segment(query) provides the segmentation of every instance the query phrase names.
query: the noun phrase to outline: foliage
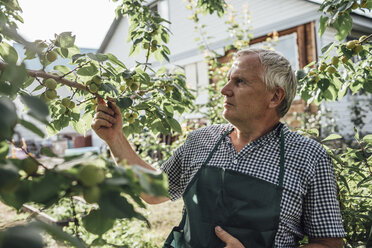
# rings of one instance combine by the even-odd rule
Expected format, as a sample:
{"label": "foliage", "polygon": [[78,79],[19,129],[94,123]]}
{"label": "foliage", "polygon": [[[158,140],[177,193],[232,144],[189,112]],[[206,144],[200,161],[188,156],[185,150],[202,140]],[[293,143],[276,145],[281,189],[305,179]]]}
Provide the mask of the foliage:
{"label": "foliage", "polygon": [[[126,219],[136,218],[147,224],[146,216],[135,210],[133,203],[140,208],[145,207],[139,196],[143,192],[153,195],[167,195],[167,178],[162,174],[155,174],[136,167],[118,166],[110,159],[101,155],[87,154],[83,156],[59,158],[48,149],[42,149],[42,160],[37,159],[22,146],[16,149],[24,153],[23,159],[8,156],[15,126],[20,125],[40,136],[45,138],[45,131],[29,119],[45,124],[47,135],[54,135],[71,124],[76,131],[84,134],[90,127],[97,104],[105,104],[109,101],[117,103],[121,110],[124,124],[123,130],[126,135],[146,134],[154,139],[160,134],[181,133],[182,129],[176,117],[191,109],[193,97],[186,86],[184,74],[179,71],[169,72],[164,68],[153,70],[148,60],[153,56],[157,61],[167,60],[170,53],[168,46],[170,32],[167,26],[169,22],[150,10],[145,1],[122,1],[116,11],[117,16],[126,15],[130,20],[128,40],[132,43],[131,53],[134,57],[144,50],[145,61],[130,69],[112,54],[81,53],[75,43],[75,37],[70,31],[55,35],[54,39],[48,41],[38,40],[31,42],[27,41],[17,33],[17,22],[23,22],[20,15],[22,10],[16,0],[0,0],[0,114],[5,117],[0,120],[1,127],[0,134],[0,198],[2,202],[18,210],[26,203],[38,204],[44,211],[55,208],[62,199],[69,199],[75,196],[82,196],[87,203],[92,203],[90,210],[81,219],[77,213],[75,204],[71,201],[64,214],[69,215],[72,227],[68,232],[76,238],[56,227],[40,222],[26,226],[2,231],[1,247],[7,246],[8,239],[21,231],[33,233],[41,230],[51,233],[53,237],[77,246],[96,245],[101,246],[112,241],[104,234],[114,229],[114,222]],[[43,247],[40,235],[31,235],[26,235],[20,242],[29,243],[35,242],[35,247]],[[26,65],[27,60],[37,59],[42,67],[38,70],[30,70]],[[25,48],[25,59],[21,60],[12,42],[20,43]],[[27,112],[19,115],[14,101],[19,98],[25,104]],[[202,4],[210,11],[221,11],[217,1],[212,4]],[[68,59],[72,69],[58,63],[58,58]],[[59,94],[64,87],[71,93],[63,97]],[[90,235],[97,235],[95,241],[89,239]]]}
{"label": "foliage", "polygon": [[346,0],[341,0],[337,1],[329,0],[324,0],[319,10],[323,12],[324,16],[322,15],[320,18],[320,22],[319,33],[321,37],[327,27],[331,25],[337,30],[336,38],[340,41],[344,40],[351,30],[352,29],[353,21],[350,15],[352,11],[358,9],[363,12],[365,12],[372,8],[372,0],[364,0],[358,1],[350,0],[352,1]]}
{"label": "foliage", "polygon": [[[347,247],[368,247],[372,245],[372,214],[371,210],[372,200],[370,196],[372,189],[372,158],[371,133],[360,138],[356,128],[355,141],[340,140],[331,145],[323,144],[335,164],[335,170],[338,188],[338,195],[344,222],[344,227],[347,234],[345,239]],[[340,43],[333,42],[322,48],[323,53],[319,61],[311,63],[305,69],[306,73],[299,71],[298,76],[301,87],[300,93],[304,100],[320,104],[323,100],[334,101],[342,98],[349,92],[356,94],[371,95],[372,78],[371,69],[372,53],[371,34],[363,36],[356,40]],[[361,2],[353,1],[324,1],[320,9],[333,17],[320,17],[320,33],[323,34],[326,27],[332,23],[337,32],[336,38],[341,42],[350,33],[352,26],[351,11],[358,8],[363,11],[372,9],[372,2],[363,0]],[[363,124],[363,113],[359,107],[355,105],[352,120],[355,126],[361,128]],[[341,138],[339,135],[333,134],[321,141],[322,143]],[[312,136],[316,138],[320,135],[316,132],[312,132]]]}

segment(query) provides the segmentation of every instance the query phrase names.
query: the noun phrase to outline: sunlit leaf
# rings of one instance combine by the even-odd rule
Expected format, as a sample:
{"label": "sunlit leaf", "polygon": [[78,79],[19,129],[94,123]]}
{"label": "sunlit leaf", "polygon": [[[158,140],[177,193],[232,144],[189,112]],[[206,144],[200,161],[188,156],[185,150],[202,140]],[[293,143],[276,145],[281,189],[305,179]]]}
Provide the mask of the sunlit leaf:
{"label": "sunlit leaf", "polygon": [[49,110],[47,106],[44,101],[43,101],[39,98],[35,96],[32,96],[24,94],[21,97],[22,101],[29,107],[29,113],[34,117],[41,121],[47,121],[47,117],[49,116]]}
{"label": "sunlit leaf", "polygon": [[337,134],[332,134],[330,135],[321,141],[323,142],[333,140],[340,139],[343,137],[341,135]]}

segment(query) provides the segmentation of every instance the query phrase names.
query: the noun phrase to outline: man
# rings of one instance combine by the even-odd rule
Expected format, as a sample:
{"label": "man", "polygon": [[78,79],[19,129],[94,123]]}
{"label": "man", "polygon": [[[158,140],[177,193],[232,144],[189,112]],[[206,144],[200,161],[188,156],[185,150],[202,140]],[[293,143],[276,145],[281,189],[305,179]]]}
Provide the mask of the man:
{"label": "man", "polygon": [[[171,200],[176,200],[182,196],[185,203],[184,215],[179,227],[174,228],[166,242],[164,247],[227,247],[231,248],[296,247],[305,234],[309,236],[308,248],[341,248],[344,232],[336,195],[336,187],[333,166],[324,149],[316,142],[289,130],[280,120],[287,112],[295,95],[297,83],[289,62],[281,55],[272,51],[261,49],[246,49],[238,52],[228,75],[228,82],[220,92],[225,96],[223,117],[230,122],[225,125],[214,125],[197,130],[191,133],[184,145],[177,149],[173,156],[162,165],[162,170],[169,176],[169,191]],[[137,156],[122,133],[122,120],[118,107],[110,103],[109,108],[99,104],[92,127],[100,137],[106,141],[117,160],[127,159],[128,164],[137,164],[149,169],[154,169]],[[164,197],[143,196],[144,201],[154,204],[169,200]]]}

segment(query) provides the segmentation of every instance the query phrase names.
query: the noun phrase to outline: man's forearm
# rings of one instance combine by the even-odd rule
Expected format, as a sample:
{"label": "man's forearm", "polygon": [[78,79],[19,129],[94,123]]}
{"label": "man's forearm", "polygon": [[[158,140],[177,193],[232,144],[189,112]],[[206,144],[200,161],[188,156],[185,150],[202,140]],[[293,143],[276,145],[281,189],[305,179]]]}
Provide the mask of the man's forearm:
{"label": "man's forearm", "polygon": [[138,154],[134,151],[132,147],[126,138],[122,133],[120,136],[113,140],[107,142],[108,145],[113,156],[117,162],[121,162],[125,159],[128,165],[139,165],[147,169],[154,170],[156,171],[156,169],[148,164],[138,156]]}

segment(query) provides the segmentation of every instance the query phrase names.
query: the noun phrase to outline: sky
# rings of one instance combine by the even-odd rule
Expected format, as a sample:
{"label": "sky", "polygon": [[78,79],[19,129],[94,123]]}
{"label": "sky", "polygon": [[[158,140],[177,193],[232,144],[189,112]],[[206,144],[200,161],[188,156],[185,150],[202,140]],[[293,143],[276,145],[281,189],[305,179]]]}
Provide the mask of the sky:
{"label": "sky", "polygon": [[115,17],[115,9],[118,3],[114,3],[108,0],[18,0],[23,12],[21,15],[24,20],[24,24],[19,24],[19,33],[30,42],[39,39],[46,40],[54,38],[54,34],[70,31],[76,35],[75,44],[81,48],[94,48],[98,49]]}

